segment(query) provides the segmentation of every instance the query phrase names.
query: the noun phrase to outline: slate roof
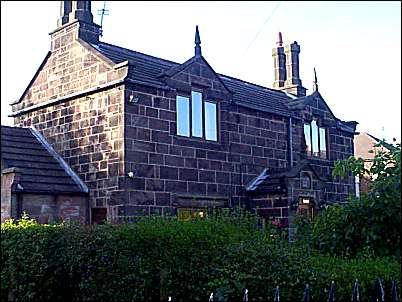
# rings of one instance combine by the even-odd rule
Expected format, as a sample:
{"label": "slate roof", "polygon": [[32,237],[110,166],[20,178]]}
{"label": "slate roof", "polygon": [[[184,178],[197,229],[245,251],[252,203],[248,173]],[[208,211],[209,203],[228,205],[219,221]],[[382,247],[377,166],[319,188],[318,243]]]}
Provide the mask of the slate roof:
{"label": "slate roof", "polygon": [[264,192],[268,190],[278,190],[282,189],[281,183],[282,184],[281,180],[287,178],[294,178],[298,177],[301,170],[304,169],[308,169],[313,172],[314,176],[318,179],[322,181],[326,182],[330,181],[329,176],[319,175],[307,160],[301,160],[295,165],[291,167],[283,168],[265,168],[259,175],[249,182],[246,186],[246,193],[257,193]]}
{"label": "slate roof", "polygon": [[[133,67],[129,69],[128,78],[146,84],[155,85],[163,87],[166,86],[162,79],[161,75],[168,74],[181,66],[181,64],[141,53],[106,43],[101,42],[97,45],[90,44],[105,56],[117,64],[128,60],[130,65]],[[286,104],[292,99],[283,92],[247,82],[226,75],[216,74],[233,94],[233,100],[236,104],[253,109],[260,110],[285,116],[291,116]]]}
{"label": "slate roof", "polygon": [[15,167],[21,169],[21,179],[20,184],[23,188],[23,192],[36,193],[59,194],[64,193],[69,194],[73,193],[78,194],[85,193],[85,191],[67,172],[61,164],[35,136],[30,128],[21,128],[5,126],[1,125],[1,153],[2,169]]}

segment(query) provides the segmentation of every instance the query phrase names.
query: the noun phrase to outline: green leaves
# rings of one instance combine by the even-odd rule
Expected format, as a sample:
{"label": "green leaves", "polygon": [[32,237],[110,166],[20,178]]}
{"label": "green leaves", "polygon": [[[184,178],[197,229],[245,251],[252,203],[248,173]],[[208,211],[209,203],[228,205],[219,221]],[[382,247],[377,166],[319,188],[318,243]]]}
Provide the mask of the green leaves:
{"label": "green leaves", "polygon": [[352,257],[360,255],[385,256],[391,255],[400,256],[401,202],[401,168],[400,156],[401,144],[390,145],[382,141],[374,147],[380,148],[385,147],[388,151],[377,149],[371,166],[364,163],[363,159],[351,157],[345,160],[336,162],[333,171],[334,176],[347,176],[350,172],[354,175],[364,176],[373,179],[369,192],[361,195],[360,199],[352,198],[346,206],[335,205],[329,205],[312,221],[301,221],[297,222],[298,228],[297,237],[307,239],[311,247],[316,249],[322,253]]}
{"label": "green leaves", "polygon": [[[211,216],[207,219],[181,222],[174,219],[144,218],[136,222],[119,225],[103,225],[89,226],[74,224],[47,226],[34,223],[28,227],[13,223],[1,228],[1,301],[7,301],[10,293],[19,301],[159,301],[171,296],[174,301],[206,301],[212,291],[217,301],[240,301],[247,287],[250,301],[268,301],[273,299],[276,286],[280,286],[281,300],[290,301],[300,298],[306,282],[310,283],[313,297],[318,297],[318,288],[324,288],[327,294],[329,284],[335,279],[340,300],[350,299],[350,288],[356,278],[369,289],[374,278],[378,276],[389,281],[393,273],[399,274],[400,262],[395,258],[378,259],[371,256],[372,249],[365,249],[361,259],[345,259],[341,257],[319,255],[314,249],[308,250],[314,239],[319,235],[323,247],[338,249],[333,243],[331,235],[335,234],[335,240],[340,240],[339,224],[335,220],[330,226],[330,238],[311,225],[307,225],[314,233],[307,242],[290,243],[280,238],[272,239],[271,229],[258,229],[258,219],[249,214],[227,213],[228,214]],[[340,215],[343,208],[339,206],[328,211],[333,220]],[[353,219],[353,213],[349,213],[348,218]],[[353,231],[349,232],[353,241]]]}

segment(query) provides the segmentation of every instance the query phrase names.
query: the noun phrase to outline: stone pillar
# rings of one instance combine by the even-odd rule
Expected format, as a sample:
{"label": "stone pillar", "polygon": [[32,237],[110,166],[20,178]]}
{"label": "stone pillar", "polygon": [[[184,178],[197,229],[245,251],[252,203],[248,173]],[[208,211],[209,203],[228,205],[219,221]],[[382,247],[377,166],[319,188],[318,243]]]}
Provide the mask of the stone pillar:
{"label": "stone pillar", "polygon": [[68,23],[69,21],[69,14],[71,11],[72,6],[72,2],[70,1],[60,1],[60,18],[57,23],[57,27],[61,27],[63,25]]}
{"label": "stone pillar", "polygon": [[285,46],[286,62],[287,77],[286,82],[286,86],[297,85],[301,85],[301,81],[299,77],[299,59],[300,47],[295,40],[294,43]]}
{"label": "stone pillar", "polygon": [[69,22],[72,22],[76,20],[91,24],[93,23],[93,16],[91,12],[91,5],[90,1],[71,1],[71,5],[72,5],[71,11],[69,14]]}
{"label": "stone pillar", "polygon": [[77,38],[92,44],[99,44],[100,26],[93,22],[93,16],[91,12],[91,5],[90,1],[61,1],[60,14],[57,24],[57,29],[50,33],[52,42],[51,45],[51,50],[55,51],[61,48],[65,49],[67,47]]}
{"label": "stone pillar", "polygon": [[300,47],[295,40],[295,42],[289,45],[285,46],[286,64],[286,70],[287,72],[285,84],[285,89],[284,90],[298,97],[306,95],[306,89],[302,85],[299,74],[299,59]]}
{"label": "stone pillar", "polygon": [[286,58],[282,44],[282,36],[280,32],[279,34],[279,39],[277,43],[277,47],[273,48],[272,51],[272,56],[274,59],[274,70],[275,80],[273,86],[275,88],[279,88],[284,87],[284,85],[286,78]]}
{"label": "stone pillar", "polygon": [[14,167],[10,168],[6,168],[1,171],[1,220],[3,221],[7,219],[12,218],[16,219],[18,215],[19,208],[17,195],[15,192],[20,181],[21,174],[21,170],[17,168]]}

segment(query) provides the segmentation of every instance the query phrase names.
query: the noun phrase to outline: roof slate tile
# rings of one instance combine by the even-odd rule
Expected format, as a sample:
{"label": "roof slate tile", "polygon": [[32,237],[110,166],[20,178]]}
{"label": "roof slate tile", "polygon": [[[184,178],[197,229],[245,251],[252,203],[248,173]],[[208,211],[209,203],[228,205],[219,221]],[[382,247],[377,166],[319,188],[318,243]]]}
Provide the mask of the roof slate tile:
{"label": "roof slate tile", "polygon": [[[132,68],[130,68],[128,78],[132,80],[142,81],[142,82],[153,85],[165,86],[161,75],[172,73],[175,70],[180,68],[181,64],[141,53],[106,43],[101,42],[95,48],[115,63],[120,63],[128,60]],[[278,114],[284,116],[289,116],[290,114],[286,104],[292,99],[283,92],[250,83],[231,77],[225,75],[217,74],[222,81],[233,94],[233,100],[236,104],[250,108]]]}
{"label": "roof slate tile", "polygon": [[31,193],[50,193],[54,194],[67,193],[84,193],[82,190],[67,172],[63,168],[60,164],[48,151],[36,137],[34,136],[29,128],[22,128],[5,126],[1,125],[1,153],[2,169],[16,167],[22,170],[20,183],[23,188],[23,191]]}

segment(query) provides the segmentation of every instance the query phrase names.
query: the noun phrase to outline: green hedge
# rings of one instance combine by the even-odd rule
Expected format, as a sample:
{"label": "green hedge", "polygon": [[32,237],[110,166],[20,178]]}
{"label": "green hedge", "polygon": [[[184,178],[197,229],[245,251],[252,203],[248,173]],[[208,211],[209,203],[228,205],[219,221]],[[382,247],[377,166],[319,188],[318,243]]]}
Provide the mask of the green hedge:
{"label": "green hedge", "polygon": [[377,276],[385,281],[386,295],[389,299],[391,277],[395,274],[400,285],[400,260],[396,258],[364,259],[363,260],[338,258],[313,254],[304,246],[289,245],[286,241],[278,239],[273,230],[261,231],[255,226],[256,221],[248,217],[220,218],[182,222],[172,219],[150,218],[120,225],[100,225],[96,226],[66,225],[42,226],[25,219],[18,225],[6,223],[1,226],[1,301],[12,299],[19,301],[145,301],[166,300],[169,295],[175,301],[207,301],[210,292],[214,292],[216,300],[240,301],[245,288],[249,290],[250,301],[262,301],[273,300],[276,284],[280,287],[282,301],[302,299],[304,284],[310,283],[313,297],[317,297],[319,288],[325,289],[326,296],[332,279],[337,284],[337,295],[340,300],[350,300],[354,279],[358,278],[363,290],[363,297],[369,299],[372,285]]}

